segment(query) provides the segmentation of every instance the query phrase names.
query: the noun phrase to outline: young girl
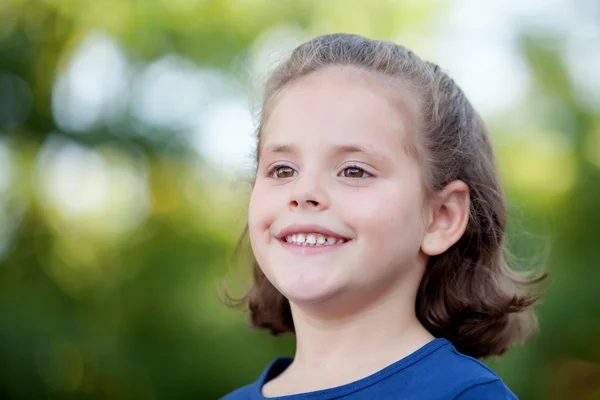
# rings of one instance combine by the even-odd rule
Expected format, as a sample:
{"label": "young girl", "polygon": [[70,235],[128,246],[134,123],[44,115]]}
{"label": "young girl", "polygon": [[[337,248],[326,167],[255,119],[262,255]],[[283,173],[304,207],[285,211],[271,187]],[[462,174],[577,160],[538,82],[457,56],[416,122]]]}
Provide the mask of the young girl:
{"label": "young girl", "polygon": [[288,332],[295,334],[297,347],[294,359],[278,358],[271,363],[255,382],[224,396],[225,400],[274,398],[284,400],[325,399],[516,399],[499,377],[476,358],[502,354],[511,343],[527,336],[536,326],[531,307],[536,298],[518,291],[518,286],[539,282],[543,277],[530,281],[521,280],[506,264],[502,255],[506,213],[485,125],[457,85],[437,65],[424,61],[400,45],[349,34],[333,34],[316,38],[298,47],[268,80],[258,138],[256,175],[252,183],[247,230],[255,258],[253,286],[246,297],[253,325],[276,334]]}

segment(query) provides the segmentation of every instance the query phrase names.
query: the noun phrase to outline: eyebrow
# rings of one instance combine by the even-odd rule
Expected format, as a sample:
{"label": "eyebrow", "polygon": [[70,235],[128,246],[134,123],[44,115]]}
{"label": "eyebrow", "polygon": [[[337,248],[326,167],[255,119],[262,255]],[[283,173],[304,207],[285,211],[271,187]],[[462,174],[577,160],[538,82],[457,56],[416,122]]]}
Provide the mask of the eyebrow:
{"label": "eyebrow", "polygon": [[[388,157],[378,150],[371,146],[367,146],[354,144],[348,145],[334,145],[331,154],[338,155],[354,154],[356,153],[364,155],[380,160],[384,161],[388,160]],[[265,153],[288,154],[296,155],[298,153],[298,149],[294,145],[280,144],[271,145],[265,146],[263,150]]]}

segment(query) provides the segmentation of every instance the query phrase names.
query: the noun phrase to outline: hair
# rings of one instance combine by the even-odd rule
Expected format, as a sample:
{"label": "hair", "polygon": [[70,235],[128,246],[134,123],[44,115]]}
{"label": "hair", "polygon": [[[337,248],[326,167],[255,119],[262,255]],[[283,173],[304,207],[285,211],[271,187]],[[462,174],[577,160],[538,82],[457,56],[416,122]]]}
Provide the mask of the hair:
{"label": "hair", "polygon": [[[458,85],[435,64],[421,59],[408,49],[389,41],[375,40],[352,34],[331,34],[317,37],[297,47],[286,60],[273,70],[266,84],[261,118],[258,129],[256,160],[260,158],[260,136],[271,104],[278,93],[291,82],[324,68],[332,66],[346,66],[396,79],[415,90],[421,111],[417,135],[410,147],[423,168],[423,183],[433,193],[456,179],[467,183],[470,194],[470,214],[466,230],[460,239],[444,253],[429,258],[417,295],[415,310],[419,320],[432,335],[449,339],[461,353],[478,358],[505,353],[510,344],[522,340],[537,329],[537,321],[532,308],[540,295],[523,290],[546,279],[546,273],[529,280],[509,267],[505,259],[504,239],[507,220],[506,205],[501,191],[492,149],[485,125]],[[251,326],[269,331],[275,335],[295,331],[289,302],[267,279],[257,262],[253,259],[253,283],[245,296],[236,300],[228,296],[233,305],[249,308]],[[238,253],[248,232],[247,225],[234,252]]]}

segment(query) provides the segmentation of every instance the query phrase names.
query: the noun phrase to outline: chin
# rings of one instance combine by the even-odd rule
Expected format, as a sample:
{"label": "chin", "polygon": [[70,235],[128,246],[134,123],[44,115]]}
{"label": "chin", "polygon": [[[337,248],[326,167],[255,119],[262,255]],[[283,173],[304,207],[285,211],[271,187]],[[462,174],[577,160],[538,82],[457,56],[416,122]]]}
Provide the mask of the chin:
{"label": "chin", "polygon": [[311,305],[327,303],[336,297],[337,293],[325,290],[321,290],[307,291],[301,292],[297,290],[287,291],[282,294],[291,302],[297,305]]}
{"label": "chin", "polygon": [[311,277],[303,276],[305,277],[297,277],[290,279],[292,277],[286,277],[282,279],[277,279],[275,283],[276,288],[290,301],[298,305],[304,304],[308,305],[328,302],[338,296],[342,290],[342,285],[336,284],[329,282],[322,277],[315,276]]}

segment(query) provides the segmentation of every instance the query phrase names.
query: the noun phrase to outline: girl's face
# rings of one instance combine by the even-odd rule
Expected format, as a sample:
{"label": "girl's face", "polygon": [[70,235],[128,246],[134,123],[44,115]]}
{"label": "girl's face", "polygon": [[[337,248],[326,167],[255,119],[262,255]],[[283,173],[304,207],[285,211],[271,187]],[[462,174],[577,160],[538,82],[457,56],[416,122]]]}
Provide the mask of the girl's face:
{"label": "girl's face", "polygon": [[313,73],[290,84],[275,98],[262,133],[259,164],[249,206],[249,230],[252,248],[257,261],[267,278],[283,295],[296,304],[332,304],[341,299],[341,304],[399,290],[416,291],[425,263],[420,247],[424,236],[423,210],[424,192],[420,169],[416,160],[408,154],[406,148],[417,122],[416,99],[409,90],[399,94],[398,83],[393,95],[388,81],[381,77],[350,68],[331,67]]}

